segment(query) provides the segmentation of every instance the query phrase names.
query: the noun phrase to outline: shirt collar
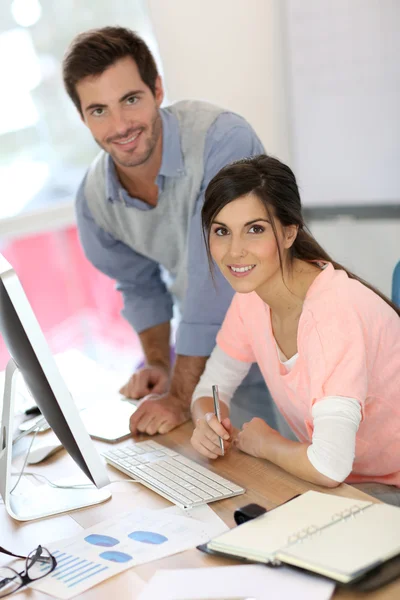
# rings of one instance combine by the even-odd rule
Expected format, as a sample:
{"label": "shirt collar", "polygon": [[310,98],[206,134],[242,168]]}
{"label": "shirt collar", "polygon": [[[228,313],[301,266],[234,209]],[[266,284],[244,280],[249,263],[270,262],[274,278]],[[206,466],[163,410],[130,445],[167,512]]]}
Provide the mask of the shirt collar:
{"label": "shirt collar", "polygon": [[[166,108],[161,108],[160,113],[162,122],[163,134],[162,160],[156,182],[160,189],[163,190],[163,181],[165,177],[179,177],[183,176],[185,172],[181,146],[179,124],[176,116]],[[110,155],[107,155],[106,168],[106,188],[107,196],[110,201],[121,200],[120,194],[126,195],[127,193],[120,183],[117,174],[114,163]]]}
{"label": "shirt collar", "polygon": [[159,175],[167,177],[179,177],[183,175],[184,171],[184,165],[181,146],[180,133],[177,117],[167,108],[160,109],[163,131],[163,139],[162,160]]}
{"label": "shirt collar", "polygon": [[315,262],[321,266],[321,271],[314,280],[310,286],[306,294],[305,301],[306,302],[313,296],[318,294],[322,290],[329,286],[333,278],[339,275],[347,277],[346,271],[335,270],[331,262],[322,260],[320,261],[310,261]]}
{"label": "shirt collar", "polygon": [[106,191],[107,197],[110,202],[114,202],[115,200],[119,200],[119,192],[122,187],[119,181],[116,171],[114,163],[109,154],[107,154],[106,159]]}

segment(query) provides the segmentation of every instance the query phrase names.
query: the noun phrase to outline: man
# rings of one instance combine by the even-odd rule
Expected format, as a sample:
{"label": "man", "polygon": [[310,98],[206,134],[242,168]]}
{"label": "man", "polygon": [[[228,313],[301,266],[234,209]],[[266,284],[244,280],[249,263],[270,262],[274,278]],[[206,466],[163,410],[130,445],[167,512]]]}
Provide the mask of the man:
{"label": "man", "polygon": [[[234,293],[228,284],[218,273],[215,286],[210,276],[200,223],[200,213],[208,181],[226,164],[237,159],[264,152],[261,143],[247,122],[237,115],[204,102],[186,101],[160,109],[164,96],[162,84],[154,59],[145,43],[132,31],[119,27],[106,27],[77,35],[67,51],[63,63],[63,76],[66,89],[86,125],[102,150],[90,167],[78,193],[76,208],[79,233],[87,258],[100,270],[115,280],[124,300],[123,314],[139,335],[146,361],[145,367],[135,372],[120,392],[130,398],[143,398],[130,421],[131,432],[165,433],[189,419],[189,407],[192,394],[215,343],[215,337]],[[260,415],[275,427],[275,409],[258,372],[236,393],[234,422],[241,422]],[[172,373],[170,358],[170,324],[174,298],[178,301],[182,316],[176,340],[176,359]],[[170,283],[165,283],[162,271],[169,274]]]}

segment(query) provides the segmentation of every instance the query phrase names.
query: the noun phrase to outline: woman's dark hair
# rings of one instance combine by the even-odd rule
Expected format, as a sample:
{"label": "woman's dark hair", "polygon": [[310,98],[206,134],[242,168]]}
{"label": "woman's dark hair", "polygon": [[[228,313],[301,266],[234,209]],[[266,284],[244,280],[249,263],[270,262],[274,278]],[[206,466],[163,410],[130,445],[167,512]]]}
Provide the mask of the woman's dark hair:
{"label": "woman's dark hair", "polygon": [[212,260],[209,243],[209,238],[212,224],[216,216],[226,205],[242,196],[253,193],[260,199],[266,210],[270,220],[277,244],[282,275],[283,271],[282,255],[278,241],[277,230],[274,217],[284,226],[296,225],[298,229],[297,236],[288,253],[289,269],[295,258],[308,262],[323,261],[330,262],[336,270],[342,270],[346,272],[349,278],[359,281],[379,296],[400,315],[400,309],[378,290],[333,260],[314,238],[305,225],[302,213],[300,196],[295,176],[291,169],[276,158],[265,155],[259,155],[253,157],[240,160],[226,166],[218,172],[210,182],[205,193],[205,200],[202,210],[202,219],[203,231],[210,266],[212,270]]}
{"label": "woman's dark hair", "polygon": [[120,59],[131,57],[137,65],[142,80],[150,89],[155,96],[155,86],[158,70],[153,56],[145,42],[134,32],[129,29],[117,26],[110,26],[94,29],[78,34],[72,41],[63,58],[63,79],[66,90],[79,112],[82,114],[80,100],[75,87],[79,81],[88,76],[98,76]]}

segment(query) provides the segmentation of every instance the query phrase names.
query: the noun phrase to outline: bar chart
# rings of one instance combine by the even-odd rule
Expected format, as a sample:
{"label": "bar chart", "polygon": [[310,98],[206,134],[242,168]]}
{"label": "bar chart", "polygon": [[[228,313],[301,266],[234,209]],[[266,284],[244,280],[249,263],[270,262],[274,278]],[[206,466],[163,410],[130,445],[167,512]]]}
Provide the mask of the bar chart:
{"label": "bar chart", "polygon": [[109,567],[103,564],[94,562],[72,554],[70,554],[56,550],[53,554],[57,562],[57,566],[53,573],[49,576],[54,579],[61,582],[68,588],[72,588],[87,580],[96,576],[100,573],[108,569]]}

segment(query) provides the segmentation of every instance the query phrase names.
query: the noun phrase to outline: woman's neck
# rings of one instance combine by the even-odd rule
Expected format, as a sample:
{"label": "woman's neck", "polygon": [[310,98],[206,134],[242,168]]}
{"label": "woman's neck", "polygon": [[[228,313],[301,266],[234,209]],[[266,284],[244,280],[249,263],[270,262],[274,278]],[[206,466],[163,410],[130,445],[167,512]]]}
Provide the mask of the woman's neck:
{"label": "woman's neck", "polygon": [[283,269],[283,278],[280,268],[273,277],[260,287],[256,291],[260,298],[269,306],[272,313],[279,321],[286,321],[287,319],[298,318],[302,311],[304,301],[309,288],[321,271],[318,265],[295,259],[290,267],[286,265]]}

